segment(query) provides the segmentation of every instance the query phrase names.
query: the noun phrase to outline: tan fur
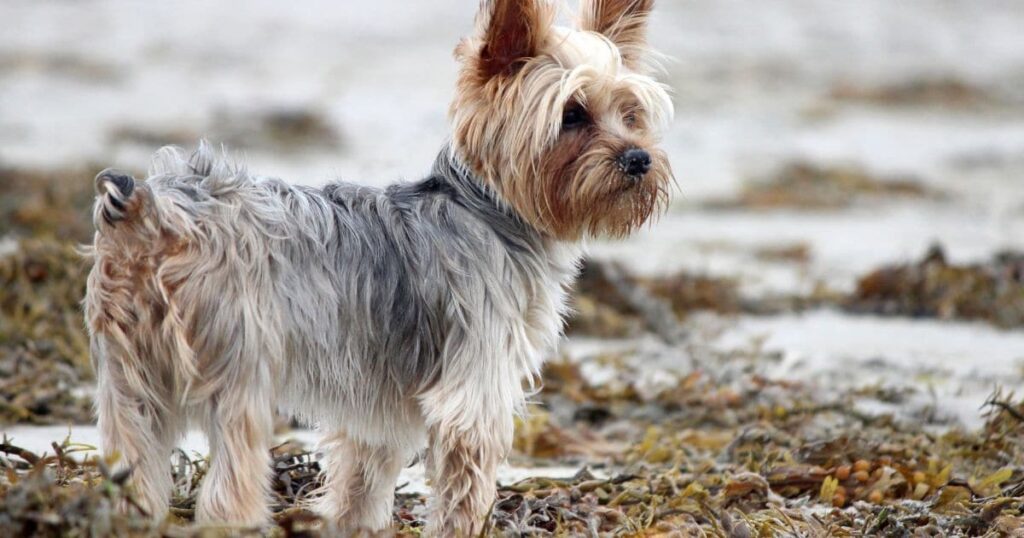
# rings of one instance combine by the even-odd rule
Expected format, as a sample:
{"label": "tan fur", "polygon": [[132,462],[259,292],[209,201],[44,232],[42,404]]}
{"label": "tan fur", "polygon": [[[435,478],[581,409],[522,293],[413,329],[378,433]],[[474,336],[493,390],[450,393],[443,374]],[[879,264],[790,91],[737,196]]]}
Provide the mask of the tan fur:
{"label": "tan fur", "polygon": [[324,454],[321,464],[328,476],[334,477],[324,487],[323,496],[316,500],[316,512],[333,515],[332,530],[339,533],[353,529],[361,529],[368,532],[389,528],[392,517],[391,508],[394,503],[394,485],[400,472],[411,456],[400,448],[393,447],[371,446],[351,438],[343,432],[336,432],[323,440],[320,447]]}
{"label": "tan fur", "polygon": [[496,431],[486,432],[482,430],[464,432],[448,428],[444,425],[431,430],[430,476],[433,487],[433,496],[430,502],[431,526],[426,529],[427,536],[450,536],[467,537],[478,536],[485,522],[482,516],[486,514],[494,500],[498,465],[506,457],[511,439],[511,415],[507,425],[499,426]]}
{"label": "tan fur", "polygon": [[[456,148],[477,174],[486,179],[519,214],[556,239],[571,241],[602,234],[623,237],[648,221],[649,217],[665,207],[673,174],[665,155],[656,149],[661,130],[673,113],[665,87],[638,70],[641,63],[627,61],[647,50],[646,42],[635,38],[643,28],[649,2],[588,4],[591,13],[582,19],[595,30],[577,30],[554,27],[528,28],[484,23],[477,37],[464,41],[458,50],[463,65],[451,111]],[[631,187],[608,180],[616,176],[614,156],[631,147],[646,149],[654,156],[653,170],[642,184]],[[546,4],[510,0],[496,2],[494,9],[502,13],[501,21],[511,17],[506,11],[522,9],[520,19],[538,24],[554,18]],[[574,101],[582,103],[594,122],[581,132],[559,135],[560,118],[567,103]],[[533,51],[529,57],[504,57],[505,67],[497,69],[487,60],[496,32],[502,32],[506,50]],[[620,48],[613,39],[623,39],[625,48]],[[625,9],[616,16],[612,9]]]}
{"label": "tan fur", "polygon": [[654,7],[654,0],[581,0],[579,28],[603,34],[619,47],[625,63],[634,69],[640,69],[644,66],[645,58],[649,53],[647,46],[647,20]]}

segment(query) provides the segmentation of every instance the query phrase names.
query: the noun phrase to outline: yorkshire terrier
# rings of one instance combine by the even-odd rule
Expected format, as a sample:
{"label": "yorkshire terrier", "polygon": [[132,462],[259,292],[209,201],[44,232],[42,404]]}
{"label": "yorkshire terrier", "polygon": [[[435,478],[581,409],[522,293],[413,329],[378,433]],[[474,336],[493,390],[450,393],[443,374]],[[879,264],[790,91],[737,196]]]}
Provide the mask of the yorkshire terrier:
{"label": "yorkshire terrier", "polygon": [[479,534],[496,493],[496,469],[512,446],[514,418],[561,335],[567,294],[588,238],[627,236],[667,206],[672,173],[658,137],[674,113],[667,88],[653,78],[657,59],[645,40],[653,0],[584,0],[573,28],[554,25],[558,9],[545,0],[489,0],[482,4],[475,33],[455,49],[461,67],[450,115],[452,134],[426,180],[377,189],[341,182],[313,189],[251,176],[202,144],[191,156],[171,147],[158,152],[145,182],[109,169],[96,177],[95,235],[85,308],[99,388],[96,405],[104,452],[132,467],[131,481],[138,503],[156,518],[166,513],[172,482],[168,455],[190,425],[207,433],[212,456],[197,501],[198,521],[257,526],[269,521],[270,447],[275,412],[280,409],[322,430],[324,485],[315,507],[337,528],[377,531],[390,527],[397,474],[422,449],[433,491],[427,535]]}

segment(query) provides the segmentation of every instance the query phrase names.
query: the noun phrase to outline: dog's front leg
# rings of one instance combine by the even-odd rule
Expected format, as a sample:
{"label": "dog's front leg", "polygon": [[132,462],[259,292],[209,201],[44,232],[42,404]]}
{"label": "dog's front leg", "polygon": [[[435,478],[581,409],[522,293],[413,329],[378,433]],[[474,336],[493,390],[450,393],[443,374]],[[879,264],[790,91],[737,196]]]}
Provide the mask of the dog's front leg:
{"label": "dog's front leg", "polygon": [[[455,536],[466,537],[477,536],[485,523],[485,519],[496,496],[496,475],[498,465],[507,454],[511,444],[496,436],[494,429],[505,429],[504,425],[491,425],[481,424],[469,430],[440,426],[431,429],[430,440],[433,462],[432,484],[433,492],[430,510],[430,520],[426,536]],[[511,416],[503,419],[511,423]]]}
{"label": "dog's front leg", "polygon": [[[426,532],[426,536],[477,536],[486,523],[485,519],[496,496],[496,476],[498,465],[508,454],[512,443],[515,387],[508,387],[509,382],[518,383],[518,379],[499,381],[495,377],[488,380],[475,379],[453,385],[443,382],[425,398],[430,439],[429,454],[433,494],[430,504],[430,521]],[[498,386],[488,387],[487,381],[496,381]]]}

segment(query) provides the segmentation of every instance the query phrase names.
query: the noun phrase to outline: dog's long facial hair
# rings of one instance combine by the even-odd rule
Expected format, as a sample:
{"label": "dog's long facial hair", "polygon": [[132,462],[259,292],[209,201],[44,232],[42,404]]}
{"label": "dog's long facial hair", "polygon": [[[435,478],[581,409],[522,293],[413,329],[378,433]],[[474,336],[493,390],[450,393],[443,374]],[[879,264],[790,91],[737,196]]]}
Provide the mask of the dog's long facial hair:
{"label": "dog's long facial hair", "polygon": [[655,59],[644,38],[653,0],[584,0],[574,28],[554,26],[555,10],[542,0],[494,0],[483,4],[475,34],[457,48],[462,67],[451,112],[453,136],[428,179],[379,190],[339,182],[317,190],[254,177],[219,160],[204,146],[191,157],[171,148],[159,152],[147,182],[109,171],[97,176],[96,236],[85,307],[98,383],[97,411],[104,452],[131,466],[137,503],[158,518],[165,513],[172,483],[166,457],[190,424],[203,428],[210,439],[211,463],[198,497],[197,520],[256,525],[269,521],[269,446],[275,409],[286,410],[323,431],[324,486],[313,505],[336,530],[388,528],[398,472],[422,446],[433,489],[427,535],[478,535],[495,494],[496,468],[511,446],[513,421],[525,398],[524,378],[534,379],[560,336],[567,287],[574,277],[581,243],[591,236],[627,236],[665,206],[672,173],[657,138],[673,113],[666,89],[651,77]]}
{"label": "dog's long facial hair", "polygon": [[657,57],[646,46],[646,24],[653,0],[584,0],[578,24],[580,31],[552,25],[556,13],[550,5],[531,0],[496,1],[491,12],[483,11],[477,36],[462,41],[456,52],[463,65],[451,111],[455,145],[471,167],[532,225],[555,238],[572,241],[595,235],[622,237],[638,228],[667,203],[672,173],[666,155],[658,147],[660,133],[674,111],[665,87],[648,75],[656,66]]}

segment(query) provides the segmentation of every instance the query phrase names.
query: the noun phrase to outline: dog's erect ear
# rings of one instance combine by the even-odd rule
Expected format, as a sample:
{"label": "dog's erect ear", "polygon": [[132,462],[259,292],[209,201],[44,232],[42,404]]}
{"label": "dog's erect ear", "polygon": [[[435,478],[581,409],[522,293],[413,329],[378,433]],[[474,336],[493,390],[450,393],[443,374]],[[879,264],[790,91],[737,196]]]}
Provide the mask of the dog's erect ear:
{"label": "dog's erect ear", "polygon": [[489,78],[495,76],[514,73],[525,61],[537,55],[542,44],[543,34],[547,29],[547,10],[540,4],[541,0],[484,0],[481,5],[482,43],[479,53],[480,67],[485,77]]}
{"label": "dog's erect ear", "polygon": [[635,67],[646,50],[647,21],[654,5],[654,0],[581,0],[580,13],[580,29],[600,33],[606,36],[619,47],[626,64]]}

